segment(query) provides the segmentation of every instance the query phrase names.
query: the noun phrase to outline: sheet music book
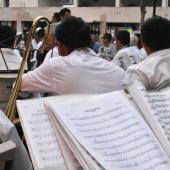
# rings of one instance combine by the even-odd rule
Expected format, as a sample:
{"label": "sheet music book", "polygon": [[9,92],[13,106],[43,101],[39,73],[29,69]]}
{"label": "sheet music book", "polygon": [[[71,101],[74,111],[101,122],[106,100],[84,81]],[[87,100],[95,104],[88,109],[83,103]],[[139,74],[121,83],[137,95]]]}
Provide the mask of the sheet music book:
{"label": "sheet music book", "polygon": [[[38,99],[18,100],[17,101],[17,107],[22,126],[28,147],[34,168],[36,170],[57,170],[55,169],[64,170],[83,170],[83,169],[75,157],[70,150],[60,134],[56,132],[55,134],[55,129],[53,129],[48,115],[45,109],[44,104],[44,98],[36,98]],[[53,100],[53,99],[59,102],[60,103],[64,103],[65,99],[66,98],[73,102],[75,96],[71,95],[69,99],[69,94],[68,96],[50,97],[48,98]],[[76,95],[75,100],[79,100],[83,98],[83,99],[90,96],[89,95],[85,95],[81,96],[82,95]],[[61,145],[59,143],[60,141]]]}
{"label": "sheet music book", "polygon": [[[97,95],[69,95],[52,97],[48,98],[17,101],[17,106],[28,145],[35,169],[55,168],[59,167],[64,169],[89,170],[159,170],[170,170],[170,158],[168,148],[169,146],[167,133],[169,132],[168,119],[169,118],[167,109],[163,118],[164,125],[159,123],[162,116],[160,108],[159,97],[163,95],[162,92],[148,92],[141,86],[137,87],[138,86],[131,86],[129,90],[132,100],[130,101],[123,91],[117,91],[109,93]],[[47,139],[48,133],[44,133],[49,130],[56,141],[51,145],[47,144],[49,140],[42,140],[39,138],[43,138]],[[162,101],[162,110],[165,110],[164,105],[170,107],[168,104],[168,93],[164,92],[166,94],[166,98]],[[49,161],[49,154],[58,154],[56,161]],[[48,126],[39,126],[40,122],[44,119],[48,120]],[[40,146],[35,144],[38,142],[45,142]],[[41,158],[47,156],[46,162]],[[44,114],[45,118],[42,118],[41,114]],[[38,114],[37,119],[33,117]],[[167,104],[163,103],[166,99]],[[162,132],[160,136],[158,134]],[[44,156],[44,152],[47,154]]]}

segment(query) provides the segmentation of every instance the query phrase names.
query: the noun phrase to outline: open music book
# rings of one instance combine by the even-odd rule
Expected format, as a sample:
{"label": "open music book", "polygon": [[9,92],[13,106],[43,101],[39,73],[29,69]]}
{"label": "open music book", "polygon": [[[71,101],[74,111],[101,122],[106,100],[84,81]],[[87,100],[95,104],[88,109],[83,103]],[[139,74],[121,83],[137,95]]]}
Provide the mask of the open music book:
{"label": "open music book", "polygon": [[[170,165],[169,148],[168,127],[167,123],[170,113],[168,110],[168,104],[170,93],[164,92],[148,92],[142,87],[132,86],[128,89],[132,98],[129,102],[129,97],[123,91],[119,91],[98,95],[70,95],[36,99],[17,101],[17,106],[21,120],[22,125],[30,153],[33,163],[35,169],[40,169],[79,170],[83,169],[88,170],[103,170],[101,169],[113,170],[170,170]],[[166,110],[165,115],[161,114],[162,110]],[[162,105],[158,102],[165,102]],[[161,105],[161,111],[159,105]]]}

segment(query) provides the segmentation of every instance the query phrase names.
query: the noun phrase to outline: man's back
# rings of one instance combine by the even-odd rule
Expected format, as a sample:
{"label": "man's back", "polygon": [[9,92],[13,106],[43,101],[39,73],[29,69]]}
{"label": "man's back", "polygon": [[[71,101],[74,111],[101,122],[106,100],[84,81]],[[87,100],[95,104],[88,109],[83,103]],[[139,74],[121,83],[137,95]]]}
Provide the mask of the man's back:
{"label": "man's back", "polygon": [[136,79],[140,81],[144,84],[147,89],[160,89],[170,85],[170,49],[164,49],[166,50],[161,50],[151,54],[142,62],[137,65],[132,66],[128,68],[127,72],[130,76],[132,80],[134,80]]}
{"label": "man's back", "polygon": [[132,46],[124,48],[120,50],[119,50],[113,59],[112,62],[117,65],[121,67],[122,67],[122,62],[121,64],[120,59],[123,59],[124,61],[125,66],[126,64],[126,68],[130,66],[131,65],[138,63],[143,60],[142,55],[139,49],[135,46]]}
{"label": "man's back", "polygon": [[23,76],[21,90],[32,91],[38,91],[51,92],[60,94],[73,93],[81,93],[85,92],[92,93],[101,93],[115,90],[122,89],[129,83],[129,81],[125,74],[123,70],[117,66],[104,60],[96,55],[91,49],[86,49],[82,50],[76,50],[66,57],[56,57],[51,59],[45,63],[35,70]]}

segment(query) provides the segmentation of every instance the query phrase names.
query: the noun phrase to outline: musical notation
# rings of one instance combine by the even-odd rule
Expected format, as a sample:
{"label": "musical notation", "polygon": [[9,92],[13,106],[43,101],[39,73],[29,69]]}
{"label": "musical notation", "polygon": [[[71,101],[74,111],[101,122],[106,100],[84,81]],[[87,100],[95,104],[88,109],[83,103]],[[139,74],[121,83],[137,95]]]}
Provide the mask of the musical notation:
{"label": "musical notation", "polygon": [[170,143],[170,92],[168,91],[163,91],[161,92],[148,92],[146,97],[150,104],[156,117],[162,128]]}
{"label": "musical notation", "polygon": [[72,105],[67,105],[63,107],[59,105],[52,105],[53,109],[58,117],[62,120],[65,125],[71,132],[74,136],[89,153],[106,169],[111,169],[116,168],[129,170],[133,168],[145,170],[151,168],[155,170],[159,169],[166,170],[169,163],[169,161],[164,151],[162,150],[160,145],[150,129],[140,116],[140,114],[130,103],[126,98],[119,93],[114,93],[114,95],[109,95],[105,98],[91,102]]}
{"label": "musical notation", "polygon": [[[43,99],[38,99],[40,100],[27,100],[26,102],[22,101],[19,101],[18,105],[19,105],[20,118],[22,119],[24,128],[26,132],[27,136],[26,137],[30,143],[29,145],[28,143],[28,147],[31,146],[32,148],[32,152],[34,152],[36,162],[37,162],[39,168],[54,167],[62,166],[64,167],[65,165],[63,157],[56,137],[49,118],[47,112],[46,113],[43,103]],[[23,114],[25,115],[20,115]]]}

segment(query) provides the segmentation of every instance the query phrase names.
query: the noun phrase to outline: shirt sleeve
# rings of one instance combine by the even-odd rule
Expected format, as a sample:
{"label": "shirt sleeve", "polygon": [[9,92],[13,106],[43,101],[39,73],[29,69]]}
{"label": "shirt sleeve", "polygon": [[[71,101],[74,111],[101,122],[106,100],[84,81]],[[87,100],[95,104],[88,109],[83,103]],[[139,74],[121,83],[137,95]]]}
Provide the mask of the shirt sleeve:
{"label": "shirt sleeve", "polygon": [[54,91],[53,82],[53,78],[51,69],[52,69],[51,63],[50,60],[49,61],[44,63],[34,70],[27,73],[23,75],[21,83],[21,88],[19,88],[23,91],[38,92],[52,92]]}
{"label": "shirt sleeve", "polygon": [[127,72],[128,75],[132,82],[138,81],[142,83],[145,87],[147,89],[149,89],[150,88],[148,76],[143,72],[138,69],[133,68],[133,66],[132,66],[128,68],[126,72]]}

